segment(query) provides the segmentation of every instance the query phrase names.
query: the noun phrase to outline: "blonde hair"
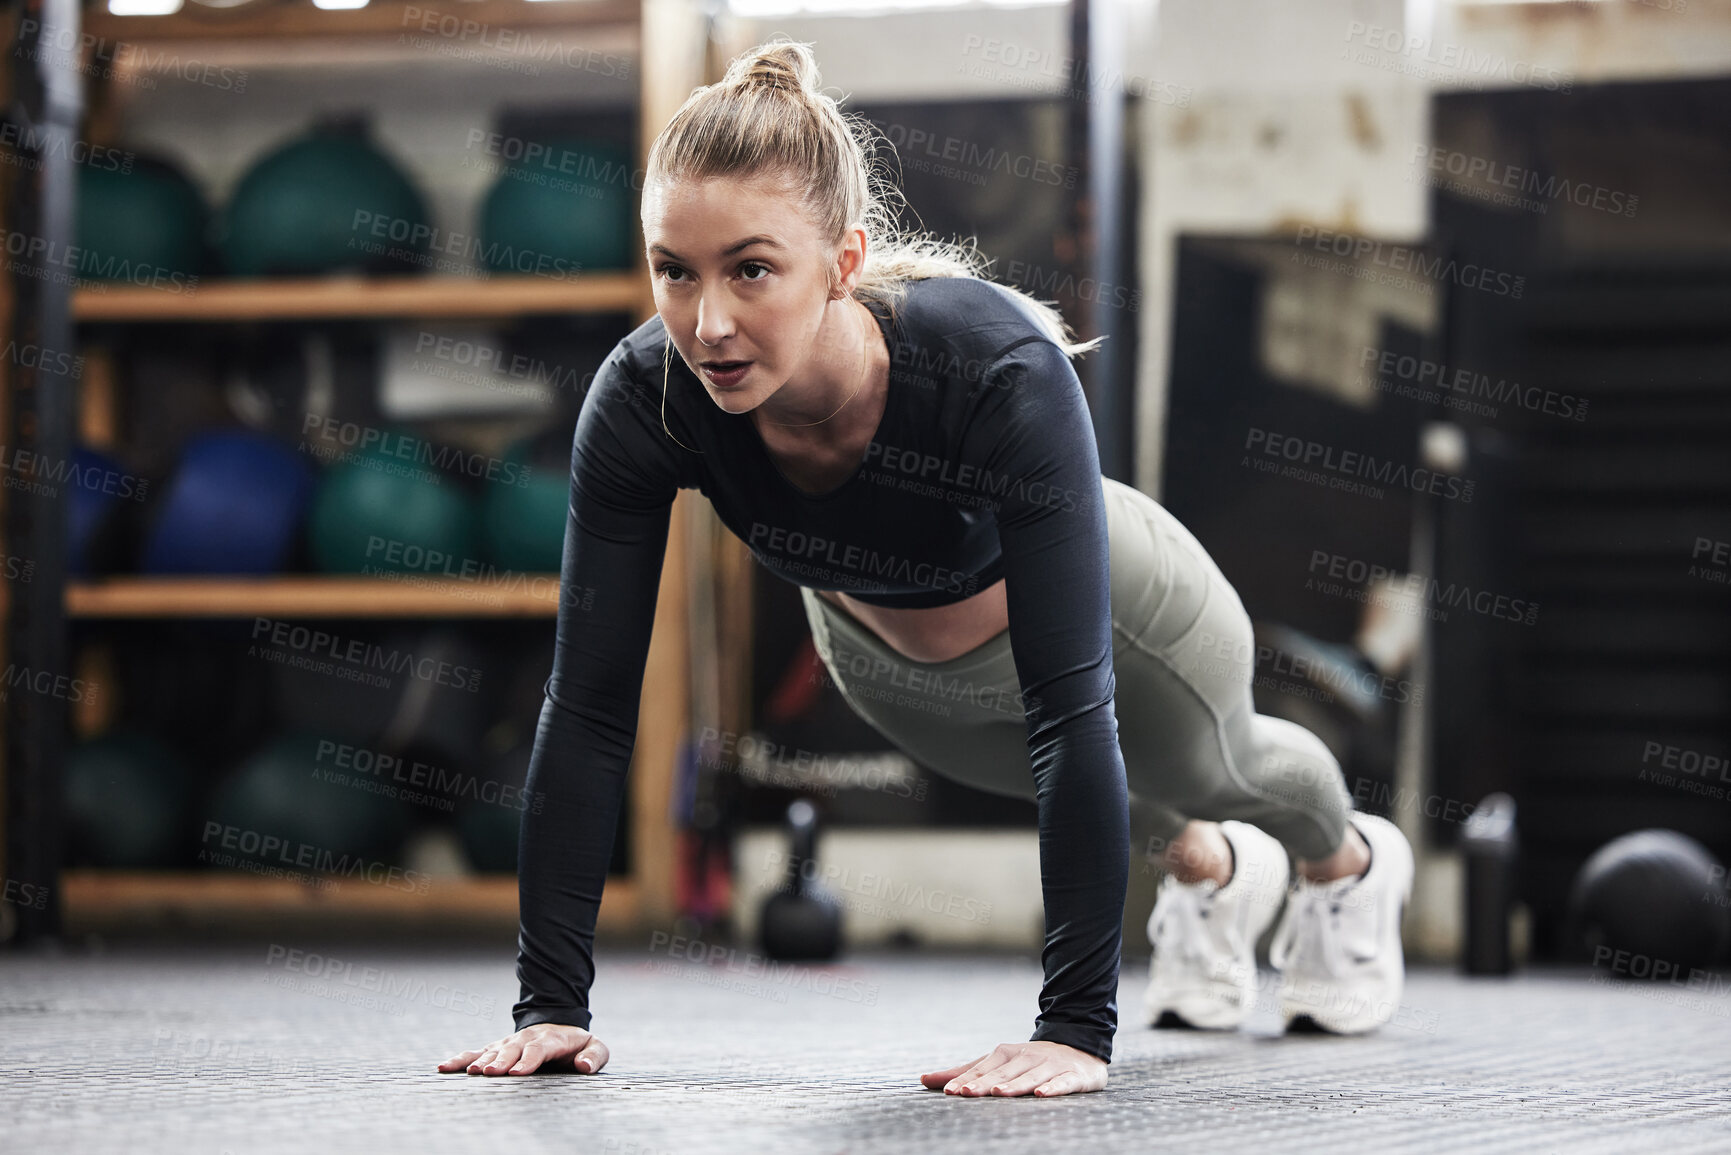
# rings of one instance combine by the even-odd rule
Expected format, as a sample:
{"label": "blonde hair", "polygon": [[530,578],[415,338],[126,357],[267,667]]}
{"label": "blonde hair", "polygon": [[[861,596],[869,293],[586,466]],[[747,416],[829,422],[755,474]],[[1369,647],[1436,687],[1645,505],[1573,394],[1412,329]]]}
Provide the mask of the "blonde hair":
{"label": "blonde hair", "polygon": [[[781,34],[734,58],[721,81],[694,90],[655,140],[647,159],[645,183],[767,176],[783,180],[816,222],[821,234],[837,245],[854,222],[861,224],[867,233],[866,261],[854,293],[883,302],[893,314],[910,281],[938,277],[967,277],[992,281],[986,270],[991,262],[971,244],[943,242],[924,232],[901,231],[891,207],[906,200],[875,163],[876,142],[894,145],[861,114],[842,114],[837,101],[820,90],[818,67],[809,43],[794,41]],[[1023,299],[1047,336],[1071,358],[1099,346],[1103,336],[1079,344],[1058,308],[1010,285],[994,282]]]}

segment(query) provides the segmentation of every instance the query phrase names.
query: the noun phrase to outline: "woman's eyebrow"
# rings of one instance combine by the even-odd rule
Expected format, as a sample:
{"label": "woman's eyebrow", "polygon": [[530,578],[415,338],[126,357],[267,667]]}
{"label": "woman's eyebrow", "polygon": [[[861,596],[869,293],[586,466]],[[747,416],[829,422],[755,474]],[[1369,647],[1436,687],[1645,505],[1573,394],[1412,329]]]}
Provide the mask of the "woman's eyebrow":
{"label": "woman's eyebrow", "polygon": [[[760,235],[755,235],[735,243],[722,252],[722,256],[730,256],[755,244],[763,244],[778,248],[786,248],[782,243],[771,237]],[[660,243],[655,243],[650,246],[651,251],[661,253],[675,259],[684,259]]]}

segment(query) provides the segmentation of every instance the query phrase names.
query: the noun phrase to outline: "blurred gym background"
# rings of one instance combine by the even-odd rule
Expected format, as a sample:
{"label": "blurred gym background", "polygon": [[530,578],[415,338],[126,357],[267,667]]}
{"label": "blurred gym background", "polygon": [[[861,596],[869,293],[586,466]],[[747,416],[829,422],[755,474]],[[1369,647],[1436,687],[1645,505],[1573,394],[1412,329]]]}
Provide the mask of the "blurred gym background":
{"label": "blurred gym background", "polygon": [[[1726,962],[1731,803],[1731,4],[1723,0],[1283,0],[926,4],[663,0],[104,0],[38,0],[6,19],[4,180],[4,783],[0,939],[11,944],[341,934],[491,942],[510,966],[524,769],[550,663],[571,429],[599,360],[653,311],[637,225],[642,158],[670,111],[739,51],[779,31],[815,44],[826,83],[886,133],[909,224],[978,241],[998,278],[1057,302],[1076,330],[1108,343],[1076,364],[1095,412],[1103,469],[1166,502],[1216,557],[1258,623],[1258,709],[1307,723],[1339,754],[1358,805],[1399,822],[1419,853],[1408,958],[1481,972],[1605,961],[1607,944],[1689,968]],[[1039,951],[1042,918],[1033,806],[953,785],[894,750],[849,712],[815,660],[795,589],[760,574],[696,493],[681,493],[667,558],[630,787],[601,916],[602,940],[641,949],[661,932],[817,959],[867,945]],[[1135,958],[1158,879],[1137,832],[1124,943]]]}

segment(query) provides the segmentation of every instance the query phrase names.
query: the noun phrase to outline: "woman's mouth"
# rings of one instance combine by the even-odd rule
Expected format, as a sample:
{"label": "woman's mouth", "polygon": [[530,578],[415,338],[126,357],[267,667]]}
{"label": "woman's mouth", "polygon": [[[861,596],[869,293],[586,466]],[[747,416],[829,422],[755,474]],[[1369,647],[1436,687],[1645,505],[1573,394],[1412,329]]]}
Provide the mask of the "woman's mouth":
{"label": "woman's mouth", "polygon": [[738,384],[746,374],[752,364],[750,361],[705,361],[700,364],[712,384],[722,388],[731,387]]}

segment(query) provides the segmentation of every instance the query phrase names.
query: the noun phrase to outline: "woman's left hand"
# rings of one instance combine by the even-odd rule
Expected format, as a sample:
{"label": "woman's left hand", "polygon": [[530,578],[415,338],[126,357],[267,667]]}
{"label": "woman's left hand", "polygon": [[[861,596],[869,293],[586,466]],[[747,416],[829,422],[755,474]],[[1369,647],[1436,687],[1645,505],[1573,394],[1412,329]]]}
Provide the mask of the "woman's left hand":
{"label": "woman's left hand", "polygon": [[1046,1041],[1002,1044],[975,1062],[919,1076],[925,1088],[963,1096],[995,1095],[1009,1097],[1032,1093],[1044,1097],[1102,1090],[1107,1086],[1108,1063],[1090,1054],[1061,1043]]}

